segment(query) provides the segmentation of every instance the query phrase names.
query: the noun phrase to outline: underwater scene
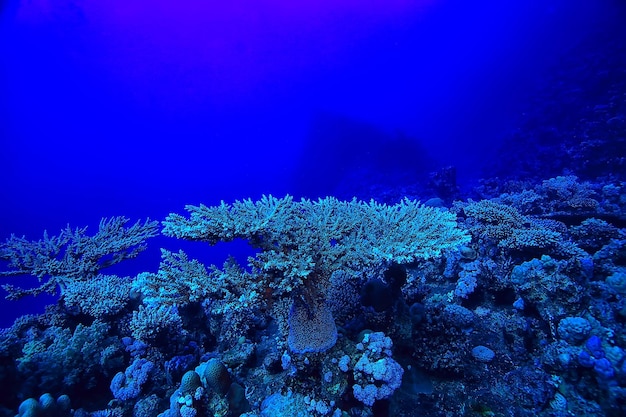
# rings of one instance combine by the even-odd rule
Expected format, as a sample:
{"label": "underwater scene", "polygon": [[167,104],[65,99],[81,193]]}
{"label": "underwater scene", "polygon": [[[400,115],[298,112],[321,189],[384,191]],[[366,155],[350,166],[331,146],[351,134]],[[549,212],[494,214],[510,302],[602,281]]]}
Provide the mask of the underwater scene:
{"label": "underwater scene", "polygon": [[515,417],[626,416],[626,3],[622,0],[321,0],[305,2],[278,0],[179,0],[3,0],[0,9],[0,417]]}

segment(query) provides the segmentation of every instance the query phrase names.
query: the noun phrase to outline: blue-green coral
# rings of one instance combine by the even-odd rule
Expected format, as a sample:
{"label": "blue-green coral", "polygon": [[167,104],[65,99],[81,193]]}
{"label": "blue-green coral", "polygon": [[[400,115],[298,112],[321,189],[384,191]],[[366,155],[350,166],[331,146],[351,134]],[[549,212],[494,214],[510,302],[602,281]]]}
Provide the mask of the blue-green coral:
{"label": "blue-green coral", "polygon": [[[244,200],[212,207],[202,206],[187,206],[189,218],[171,213],[164,222],[163,234],[175,237],[214,243],[243,238],[260,251],[248,259],[248,272],[232,264],[220,271],[213,267],[211,274],[199,273],[214,293],[222,287],[235,287],[244,290],[238,300],[233,299],[231,290],[220,291],[235,304],[244,305],[250,312],[280,298],[291,298],[293,302],[291,309],[313,317],[317,306],[324,305],[331,283],[331,275],[338,271],[360,273],[366,270],[381,270],[393,264],[406,264],[419,260],[436,258],[444,252],[469,242],[470,236],[457,227],[455,214],[442,209],[423,206],[419,202],[406,199],[395,205],[380,204],[374,201],[367,203],[356,200],[343,201],[330,197],[314,201],[303,199],[297,202],[290,196],[279,198],[265,196],[259,201]],[[293,320],[293,313],[289,325],[289,345],[296,352],[318,351],[330,348],[336,342],[334,321],[329,310],[323,310],[325,337],[320,341],[314,338],[305,339],[293,336],[317,331],[306,328],[291,328],[295,325],[311,324],[311,320]],[[190,286],[183,284],[177,294],[186,292]],[[169,284],[157,286],[164,292],[168,292]],[[220,273],[221,279],[211,278]]]}
{"label": "blue-green coral", "polygon": [[100,270],[129,258],[133,258],[146,248],[146,240],[158,234],[158,222],[147,220],[143,223],[139,221],[127,228],[128,219],[122,216],[101,220],[98,231],[94,236],[87,236],[87,227],[72,230],[69,225],[56,236],[50,236],[45,231],[43,238],[37,241],[30,241],[23,237],[11,236],[4,244],[0,244],[0,259],[8,261],[8,270],[0,272],[0,276],[10,276],[31,275],[37,277],[42,284],[38,287],[25,289],[11,285],[2,285],[8,293],[8,299],[18,299],[27,295],[37,295],[45,292],[54,293],[58,286],[62,294],[75,283],[92,279],[97,276]]}
{"label": "blue-green coral", "polygon": [[513,207],[490,200],[482,200],[477,202],[471,201],[462,207],[464,212],[471,220],[468,225],[472,234],[482,239],[486,238],[492,240],[501,248],[509,251],[514,250],[518,251],[530,249],[543,250],[556,247],[562,238],[560,233],[547,227],[545,222],[523,215]]}
{"label": "blue-green coral", "polygon": [[42,390],[53,392],[59,391],[61,387],[77,387],[90,388],[96,385],[99,378],[110,373],[115,368],[121,364],[122,354],[118,337],[110,336],[110,325],[104,322],[94,321],[90,326],[80,324],[72,331],[66,328],[50,327],[39,333],[31,332],[22,347],[22,356],[16,359],[18,371],[28,374],[32,384],[37,386]]}
{"label": "blue-green coral", "polygon": [[330,197],[313,201],[305,199],[297,202],[290,196],[276,198],[270,195],[256,202],[245,200],[229,204],[223,202],[218,206],[185,206],[191,216],[187,218],[177,214],[170,214],[164,222],[163,234],[175,237],[214,243],[242,238],[261,250],[256,256],[250,259],[250,265],[262,273],[271,275],[274,279],[269,285],[277,290],[289,292],[304,285],[305,281],[320,274],[327,277],[336,270],[356,270],[394,263],[406,264],[421,259],[428,259],[440,256],[443,251],[469,242],[470,238],[466,233],[457,228],[455,215],[447,211],[422,205],[418,202],[406,199],[395,205],[382,204],[372,201],[367,203],[356,200],[343,201]]}

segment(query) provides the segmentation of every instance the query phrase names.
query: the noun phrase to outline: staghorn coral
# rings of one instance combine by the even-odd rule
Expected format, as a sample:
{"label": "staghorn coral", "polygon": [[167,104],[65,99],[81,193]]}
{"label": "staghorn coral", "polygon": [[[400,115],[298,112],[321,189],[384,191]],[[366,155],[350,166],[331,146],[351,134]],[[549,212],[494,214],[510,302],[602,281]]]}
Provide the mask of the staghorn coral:
{"label": "staghorn coral", "polygon": [[[0,338],[0,369],[9,389],[0,400],[14,411],[24,397],[15,398],[15,388],[35,398],[48,388],[55,397],[66,390],[79,408],[74,415],[149,415],[178,416],[270,414],[280,412],[283,400],[307,415],[414,415],[417,403],[422,414],[513,414],[520,409],[503,405],[523,400],[526,415],[548,416],[562,409],[563,397],[572,406],[580,399],[621,404],[626,379],[624,323],[624,243],[615,238],[605,240],[605,224],[581,214],[575,224],[535,216],[538,210],[502,209],[501,199],[484,204],[492,223],[468,216],[465,223],[478,238],[469,246],[445,250],[444,258],[400,266],[382,256],[374,260],[370,244],[348,246],[354,241],[332,238],[328,247],[316,226],[303,231],[297,218],[279,232],[256,234],[248,240],[265,254],[255,254],[245,267],[230,259],[221,267],[205,266],[181,252],[163,251],[159,271],[139,274],[134,280],[102,275],[67,286],[59,303],[40,318],[25,319]],[[499,252],[491,249],[509,237],[493,241],[484,233],[487,226],[511,226],[516,233],[539,228],[558,234],[557,247],[523,246],[524,252],[501,246]],[[70,344],[54,341],[73,338],[75,328],[77,338],[67,352],[75,356],[75,345],[85,346],[85,355],[99,343],[100,356],[86,356],[72,365],[84,372],[79,382],[65,383],[58,375],[68,372],[62,360],[51,361],[46,353]],[[190,370],[207,360],[220,363],[219,372],[226,375],[218,390],[198,386],[198,375]],[[565,317],[584,317],[592,331],[579,343],[576,326],[566,325]],[[132,369],[140,373],[143,360],[155,364],[147,381],[137,385]],[[102,321],[110,327],[103,337],[95,331],[86,339],[88,324]],[[576,254],[587,240],[600,250],[584,259]],[[295,264],[294,269],[266,267],[258,259]],[[312,268],[299,282],[289,273],[306,264]],[[378,307],[365,297],[373,287],[375,296],[388,298]],[[602,351],[589,343],[596,335],[602,339]],[[580,352],[587,352],[593,363],[584,366]],[[312,255],[299,265],[289,257]],[[287,281],[297,283],[290,290],[276,287]],[[112,293],[97,300],[98,288]],[[307,210],[299,205],[295,215],[305,216]],[[315,224],[324,226],[335,214],[331,212],[326,220]],[[323,251],[338,249],[334,258]],[[357,227],[368,229],[369,218]],[[105,388],[113,381],[114,395]],[[431,388],[417,386],[427,379]],[[374,332],[383,332],[377,344]],[[302,236],[313,236],[301,245]],[[525,263],[527,254],[537,258]],[[117,337],[100,344],[114,333]]]}
{"label": "staghorn coral", "polygon": [[130,227],[125,227],[130,219],[120,216],[101,220],[98,232],[92,236],[86,235],[87,227],[73,230],[68,226],[57,236],[50,237],[45,231],[42,240],[32,241],[12,235],[5,243],[0,245],[0,259],[9,261],[9,270],[0,272],[0,276],[32,275],[45,282],[35,288],[24,289],[11,285],[2,285],[8,293],[7,299],[15,300],[27,295],[37,295],[45,292],[54,293],[58,285],[63,295],[74,282],[89,280],[97,276],[100,270],[130,258],[134,258],[145,249],[146,240],[157,235],[158,222],[147,219],[144,223],[139,221]]}

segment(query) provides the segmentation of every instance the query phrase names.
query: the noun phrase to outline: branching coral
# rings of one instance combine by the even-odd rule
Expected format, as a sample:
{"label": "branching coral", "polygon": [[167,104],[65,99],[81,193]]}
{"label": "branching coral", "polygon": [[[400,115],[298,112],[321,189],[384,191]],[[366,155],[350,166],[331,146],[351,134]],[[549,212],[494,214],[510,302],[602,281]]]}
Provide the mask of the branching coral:
{"label": "branching coral", "polygon": [[598,200],[598,194],[590,182],[579,182],[576,176],[570,175],[568,176],[558,176],[544,181],[532,189],[525,189],[500,195],[499,202],[512,206],[524,214],[555,216],[572,215],[592,212],[597,209],[604,211],[609,208],[607,204],[603,208]]}
{"label": "branching coral", "polygon": [[132,295],[141,299],[143,304],[133,317],[131,323],[136,334],[146,336],[146,332],[153,332],[154,324],[161,323],[158,327],[171,327],[162,325],[171,318],[168,312],[193,303],[201,303],[211,322],[216,328],[220,341],[233,341],[239,338],[249,326],[249,319],[254,311],[263,306],[264,280],[244,269],[231,258],[226,261],[221,269],[214,266],[206,267],[197,260],[190,260],[183,251],[172,252],[162,249],[162,260],[157,273],[140,273],[132,282]]}
{"label": "branching coral", "polygon": [[[245,239],[260,251],[248,260],[250,272],[235,267],[232,262],[222,271],[215,269],[209,274],[202,275],[202,280],[210,284],[211,290],[231,294],[230,283],[249,290],[239,297],[239,304],[247,303],[250,309],[255,303],[289,297],[293,299],[290,326],[299,325],[310,326],[319,311],[328,331],[323,343],[300,343],[307,339],[294,337],[314,330],[307,328],[289,329],[291,345],[295,351],[319,351],[331,347],[334,342],[334,323],[330,310],[316,308],[325,305],[332,274],[337,271],[360,272],[366,269],[386,267],[394,263],[405,263],[437,257],[445,250],[467,243],[470,237],[457,228],[455,214],[440,209],[423,206],[417,202],[406,199],[393,207],[375,202],[343,201],[330,197],[316,201],[304,200],[297,202],[290,196],[279,198],[265,196],[259,201],[244,200],[212,207],[202,206],[186,206],[190,218],[171,213],[164,222],[163,234],[184,239],[205,241],[214,244],[218,242]],[[167,292],[168,284],[158,287]],[[220,273],[220,279],[213,278]]]}
{"label": "branching coral", "polygon": [[588,182],[579,183],[576,176],[571,175],[569,176],[559,176],[544,181],[541,185],[536,187],[538,192],[544,195],[543,201],[550,209],[546,212],[553,213],[561,211],[570,212],[593,210],[598,207],[598,202],[594,199],[596,195],[591,186]]}
{"label": "branching coral", "polygon": [[556,247],[562,238],[560,233],[548,228],[542,223],[519,213],[515,208],[489,200],[482,200],[478,202],[471,201],[463,207],[463,211],[473,222],[470,226],[471,233],[480,238],[487,238],[496,242],[500,248],[511,250],[544,249]]}
{"label": "branching coral", "polygon": [[182,320],[176,307],[164,305],[157,307],[146,307],[142,305],[133,312],[130,324],[131,331],[134,338],[144,342],[153,342],[159,339],[166,339],[182,333]]}
{"label": "branching coral", "polygon": [[221,269],[214,266],[206,267],[200,262],[196,260],[190,260],[182,250],[176,253],[161,249],[162,259],[157,273],[139,273],[132,283],[132,293],[140,298],[145,305],[155,307],[162,305],[175,306],[182,306],[190,303],[201,302],[207,299],[220,300],[229,303],[240,300],[249,300],[251,304],[262,289],[251,274],[242,268],[231,257],[226,261]]}
{"label": "branching coral", "polygon": [[[251,280],[259,286],[248,294],[262,294],[266,299],[293,298],[290,326],[303,325],[302,329],[290,329],[290,344],[295,351],[303,352],[325,350],[334,344],[334,323],[330,310],[315,308],[325,305],[326,294],[331,286],[331,275],[337,271],[356,272],[437,257],[445,250],[467,243],[470,237],[457,227],[455,215],[445,210],[423,206],[417,202],[406,199],[396,205],[390,206],[374,202],[340,201],[331,197],[314,201],[304,199],[296,203],[291,196],[280,198],[265,196],[259,201],[237,201],[231,205],[222,202],[219,206],[186,206],[190,218],[171,213],[164,222],[163,234],[184,239],[206,241],[212,244],[243,238],[261,251],[248,259],[250,273],[230,266],[230,272],[235,272],[235,276],[224,270],[227,279],[216,280],[205,277],[205,281],[214,283],[213,292],[220,288],[220,283],[239,282],[246,289],[251,285],[243,281]],[[317,331],[310,328],[313,323],[323,323],[326,335],[321,343],[313,338],[306,339],[294,336]],[[259,296],[251,301],[259,301]]]}
{"label": "branching coral", "polygon": [[112,316],[118,313],[127,305],[130,300],[130,291],[131,281],[129,277],[122,278],[115,275],[104,275],[100,274],[90,280],[82,281],[74,281],[71,285],[67,287],[63,297],[64,304],[70,311],[75,310],[76,313],[83,313],[95,318],[101,318],[105,316]]}
{"label": "branching coral", "polygon": [[205,266],[196,260],[189,260],[186,254],[181,251],[174,253],[161,248],[162,260],[157,274],[147,272],[141,273],[133,280],[132,291],[141,297],[144,304],[155,307],[162,305],[173,305],[180,306],[192,302],[197,302],[206,298],[213,291],[212,278]]}
{"label": "branching coral", "polygon": [[54,293],[59,286],[62,293],[75,282],[93,279],[102,269],[138,255],[145,247],[146,240],[158,234],[158,222],[147,220],[143,223],[139,221],[130,227],[126,227],[129,219],[120,216],[102,220],[99,225],[99,231],[93,236],[87,236],[87,227],[73,230],[69,226],[58,235],[50,237],[45,231],[42,240],[32,241],[12,235],[5,243],[0,245],[0,259],[7,260],[10,270],[0,272],[0,276],[32,275],[45,282],[36,288],[24,289],[9,284],[2,287],[9,293],[7,299],[18,299],[27,295],[37,295],[45,292]]}
{"label": "branching coral", "polygon": [[94,321],[90,326],[78,325],[72,333],[71,329],[56,327],[49,327],[42,332],[30,331],[28,340],[24,342],[21,357],[17,358],[17,368],[22,374],[27,375],[41,390],[50,391],[60,391],[64,388],[75,387],[79,385],[89,388],[95,386],[98,380],[111,371],[117,364],[116,357],[121,357],[119,338],[110,335],[110,325],[100,321]]}
{"label": "branching coral", "polygon": [[314,201],[304,199],[296,203],[290,195],[280,199],[266,195],[258,202],[249,200],[237,201],[231,205],[224,203],[216,207],[198,206],[186,206],[191,216],[187,218],[177,214],[170,214],[164,222],[163,234],[185,239],[206,241],[213,244],[222,241],[231,241],[238,238],[247,239],[252,246],[262,249],[257,255],[249,260],[250,264],[260,272],[271,276],[274,280],[268,284],[277,291],[288,292],[304,287],[308,279],[321,276],[326,279],[336,270],[361,270],[365,268],[394,263],[409,263],[417,260],[438,257],[444,250],[469,242],[469,237],[456,227],[455,216],[447,211],[421,205],[417,202],[406,199],[396,205],[390,206],[374,202],[366,203],[355,200],[344,202],[331,197]]}

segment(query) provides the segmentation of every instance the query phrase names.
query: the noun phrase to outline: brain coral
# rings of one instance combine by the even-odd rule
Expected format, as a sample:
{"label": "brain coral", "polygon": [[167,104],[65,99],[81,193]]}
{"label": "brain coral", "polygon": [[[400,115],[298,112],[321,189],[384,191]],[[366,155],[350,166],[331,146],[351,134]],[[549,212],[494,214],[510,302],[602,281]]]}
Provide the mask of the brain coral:
{"label": "brain coral", "polygon": [[217,358],[213,358],[205,362],[200,364],[195,370],[200,377],[200,379],[205,386],[205,388],[213,390],[221,395],[225,395],[228,391],[232,382],[231,377],[225,365]]}

